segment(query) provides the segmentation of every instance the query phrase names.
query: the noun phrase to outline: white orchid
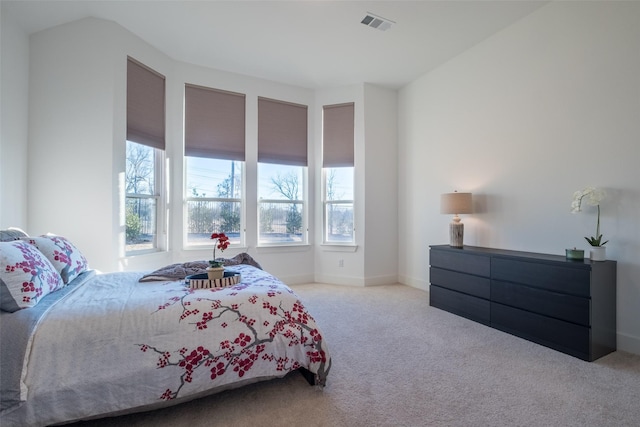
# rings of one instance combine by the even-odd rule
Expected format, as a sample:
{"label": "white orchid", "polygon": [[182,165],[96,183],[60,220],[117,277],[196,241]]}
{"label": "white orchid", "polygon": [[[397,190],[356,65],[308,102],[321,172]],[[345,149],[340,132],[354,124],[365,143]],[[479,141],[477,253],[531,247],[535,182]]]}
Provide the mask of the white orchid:
{"label": "white orchid", "polygon": [[572,213],[576,213],[581,211],[581,205],[584,198],[586,203],[592,206],[598,206],[603,199],[605,198],[606,194],[604,190],[592,187],[588,187],[580,191],[576,191],[573,196],[573,200],[571,205]]}
{"label": "white orchid", "polygon": [[571,212],[576,213],[581,212],[581,209],[583,200],[589,205],[597,207],[597,224],[595,237],[593,236],[589,238],[585,236],[585,238],[591,246],[603,246],[609,241],[601,242],[602,238],[602,234],[600,234],[600,203],[605,198],[606,194],[604,190],[592,187],[588,187],[582,190],[574,192],[573,199],[571,205]]}

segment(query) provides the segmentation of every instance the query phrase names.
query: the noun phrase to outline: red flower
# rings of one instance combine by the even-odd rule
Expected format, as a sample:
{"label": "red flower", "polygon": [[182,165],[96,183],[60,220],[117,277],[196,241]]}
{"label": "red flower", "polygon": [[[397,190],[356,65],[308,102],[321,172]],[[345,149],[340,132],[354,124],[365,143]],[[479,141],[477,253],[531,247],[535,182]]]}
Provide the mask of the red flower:
{"label": "red flower", "polygon": [[217,244],[214,245],[213,254],[213,260],[209,261],[212,267],[217,266],[219,267],[222,266],[222,262],[216,262],[216,248],[223,251],[228,248],[230,244],[229,239],[224,233],[214,233],[210,236],[212,240],[217,240]]}

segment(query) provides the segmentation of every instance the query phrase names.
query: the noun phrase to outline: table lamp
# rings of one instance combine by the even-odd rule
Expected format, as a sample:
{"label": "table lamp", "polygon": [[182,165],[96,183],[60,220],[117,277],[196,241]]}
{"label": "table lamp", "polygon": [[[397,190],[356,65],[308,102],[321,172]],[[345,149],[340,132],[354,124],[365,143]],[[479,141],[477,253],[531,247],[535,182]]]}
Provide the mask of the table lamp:
{"label": "table lamp", "polygon": [[441,214],[454,214],[453,220],[450,224],[450,246],[453,247],[462,248],[463,246],[464,225],[461,220],[458,214],[465,214],[472,213],[472,193],[461,193],[456,192],[452,193],[446,193],[441,195]]}

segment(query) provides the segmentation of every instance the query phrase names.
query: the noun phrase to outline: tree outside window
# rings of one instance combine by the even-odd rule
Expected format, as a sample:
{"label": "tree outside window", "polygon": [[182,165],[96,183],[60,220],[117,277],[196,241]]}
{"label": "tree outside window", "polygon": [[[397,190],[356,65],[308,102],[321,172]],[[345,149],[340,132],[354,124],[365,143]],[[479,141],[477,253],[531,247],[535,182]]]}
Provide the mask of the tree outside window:
{"label": "tree outside window", "polygon": [[126,148],[125,189],[126,193],[125,216],[126,240],[126,253],[129,253],[157,249],[157,208],[159,197],[159,192],[156,187],[157,180],[157,157],[161,157],[161,151],[148,146],[130,141],[126,141]]}
{"label": "tree outside window", "polygon": [[304,167],[263,163],[258,163],[259,186],[258,190],[259,200],[259,244],[293,244],[306,242],[306,228],[304,220],[304,175],[306,171]]}
{"label": "tree outside window", "polygon": [[241,208],[242,200],[242,172],[243,162],[226,160],[194,157],[186,157],[186,184],[187,188],[186,207],[187,222],[186,227],[186,239],[188,245],[211,245],[210,236],[213,232],[224,233],[228,236],[232,244],[239,244],[243,241]]}
{"label": "tree outside window", "polygon": [[353,202],[354,192],[353,187],[354,167],[341,167],[339,168],[324,168],[324,208],[325,234],[324,239],[326,243],[354,243],[354,221]]}

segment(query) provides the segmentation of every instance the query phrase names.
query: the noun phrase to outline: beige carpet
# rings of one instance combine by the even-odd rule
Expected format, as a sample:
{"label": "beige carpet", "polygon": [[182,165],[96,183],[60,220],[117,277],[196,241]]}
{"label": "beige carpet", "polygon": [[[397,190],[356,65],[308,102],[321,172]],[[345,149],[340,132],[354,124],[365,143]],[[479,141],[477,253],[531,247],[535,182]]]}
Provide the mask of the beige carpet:
{"label": "beige carpet", "polygon": [[299,374],[293,373],[284,378],[248,386],[156,411],[81,423],[79,426],[367,426],[640,426],[640,356],[617,351],[591,364],[428,306],[428,293],[410,287],[395,285],[365,288],[312,284],[293,287],[321,326],[333,357],[333,365],[325,389],[309,386]]}

